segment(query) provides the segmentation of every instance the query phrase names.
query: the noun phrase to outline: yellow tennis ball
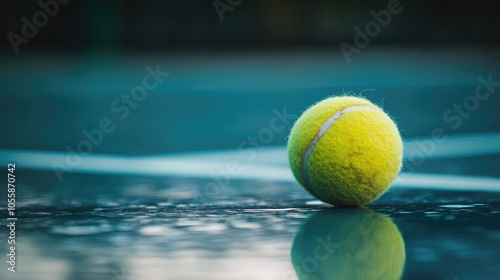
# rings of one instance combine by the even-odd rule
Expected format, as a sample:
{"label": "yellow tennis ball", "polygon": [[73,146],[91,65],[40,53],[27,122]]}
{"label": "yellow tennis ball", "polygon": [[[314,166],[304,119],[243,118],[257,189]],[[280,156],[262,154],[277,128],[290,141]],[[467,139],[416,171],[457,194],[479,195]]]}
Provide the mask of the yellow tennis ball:
{"label": "yellow tennis ball", "polygon": [[288,145],[289,162],[294,176],[305,189],[311,194],[322,201],[339,206],[359,206],[370,202],[382,195],[389,187],[401,169],[402,162],[403,144],[397,127],[391,118],[380,108],[363,98],[346,96],[325,99],[306,110],[294,125],[289,136]]}
{"label": "yellow tennis ball", "polygon": [[404,271],[405,257],[405,248],[404,241],[397,227],[389,218],[367,209],[353,208],[355,209],[340,209],[333,211],[323,211],[318,213],[303,224],[298,231],[294,239],[291,250],[291,258],[294,269],[299,279],[317,280],[324,279],[343,279],[347,280],[356,279],[368,279],[393,280],[400,279]]}

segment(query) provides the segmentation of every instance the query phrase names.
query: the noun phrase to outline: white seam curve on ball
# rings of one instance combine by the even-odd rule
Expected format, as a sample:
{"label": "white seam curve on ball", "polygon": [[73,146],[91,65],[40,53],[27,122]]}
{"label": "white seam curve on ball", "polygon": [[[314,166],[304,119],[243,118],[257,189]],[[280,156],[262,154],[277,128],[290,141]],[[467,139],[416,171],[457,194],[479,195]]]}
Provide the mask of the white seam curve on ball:
{"label": "white seam curve on ball", "polygon": [[375,110],[377,108],[367,105],[354,105],[356,106],[351,106],[343,109],[337,112],[332,116],[327,119],[322,125],[317,133],[307,148],[305,153],[302,159],[302,173],[304,181],[310,191],[312,191],[308,171],[308,162],[310,157],[316,146],[319,141],[335,122],[346,113],[358,110],[363,109]]}

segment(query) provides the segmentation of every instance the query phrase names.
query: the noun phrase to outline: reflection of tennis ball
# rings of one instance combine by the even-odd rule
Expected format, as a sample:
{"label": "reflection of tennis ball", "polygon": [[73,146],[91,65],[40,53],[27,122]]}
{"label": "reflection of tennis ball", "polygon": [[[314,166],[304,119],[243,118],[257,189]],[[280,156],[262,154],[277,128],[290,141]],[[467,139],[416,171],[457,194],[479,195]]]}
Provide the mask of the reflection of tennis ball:
{"label": "reflection of tennis ball", "polygon": [[400,279],[402,275],[405,261],[405,251],[404,242],[398,228],[389,218],[366,209],[337,209],[339,210],[321,212],[311,218],[301,226],[294,239],[291,251],[292,262],[299,279],[319,280],[334,279],[379,279],[383,280]]}
{"label": "reflection of tennis ball", "polygon": [[289,160],[293,173],[302,186],[310,193],[322,201],[339,206],[357,206],[365,204],[377,198],[387,190],[397,175],[401,167],[403,144],[395,123],[381,109],[365,99],[361,98],[344,96],[325,99],[305,111],[292,128],[288,142]]}

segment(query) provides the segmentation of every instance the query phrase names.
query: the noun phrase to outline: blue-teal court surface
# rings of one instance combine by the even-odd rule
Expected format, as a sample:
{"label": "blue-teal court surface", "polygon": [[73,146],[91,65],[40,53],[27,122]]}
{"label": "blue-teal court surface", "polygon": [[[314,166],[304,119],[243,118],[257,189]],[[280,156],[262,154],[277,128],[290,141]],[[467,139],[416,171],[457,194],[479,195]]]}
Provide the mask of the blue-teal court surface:
{"label": "blue-teal court surface", "polygon": [[[36,55],[2,59],[0,118],[1,131],[17,131],[0,137],[0,163],[16,162],[17,187],[17,273],[8,273],[6,262],[7,243],[0,243],[0,279],[26,280],[37,279],[101,280],[150,279],[298,279],[297,271],[306,272],[310,279],[339,279],[341,271],[375,273],[367,269],[374,265],[402,271],[402,279],[434,279],[438,280],[499,279],[500,267],[500,100],[496,91],[474,103],[473,96],[482,79],[500,80],[499,51],[478,49],[416,50],[370,50],[359,54],[360,61],[347,64],[343,57],[324,51],[244,54],[181,54],[143,57],[131,56],[66,56]],[[405,167],[392,188],[379,199],[363,208],[336,208],[314,199],[294,180],[287,163],[286,137],[295,117],[311,104],[327,96],[349,91],[360,93],[383,107],[397,122],[405,141]],[[154,68],[171,73],[122,119],[110,106],[141,83],[148,66]],[[77,157],[70,152],[86,139],[82,131],[96,129],[103,118],[109,118],[115,126],[90,152]],[[354,256],[360,251],[386,253],[387,258],[361,258],[351,262],[339,262],[337,256]],[[404,242],[403,256],[395,254],[398,235]],[[0,215],[6,219],[7,204],[0,203]],[[274,117],[281,119],[271,131],[270,122]],[[394,247],[382,242],[385,238],[394,238]],[[464,114],[457,112],[454,103],[465,108]],[[1,191],[0,201],[6,201],[6,192]],[[444,137],[435,139],[436,130]],[[385,221],[386,228],[374,221]]]}

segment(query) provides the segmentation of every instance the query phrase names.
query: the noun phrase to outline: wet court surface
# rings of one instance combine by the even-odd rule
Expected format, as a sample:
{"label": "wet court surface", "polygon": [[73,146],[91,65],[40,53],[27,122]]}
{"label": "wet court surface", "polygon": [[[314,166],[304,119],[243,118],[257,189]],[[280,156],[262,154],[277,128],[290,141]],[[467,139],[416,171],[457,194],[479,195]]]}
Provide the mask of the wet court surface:
{"label": "wet court surface", "polygon": [[[226,187],[209,191],[202,189],[208,179],[151,178],[134,176],[84,175],[69,175],[65,183],[73,186],[71,195],[62,188],[53,190],[50,194],[41,191],[34,185],[19,186],[18,239],[19,268],[16,274],[7,279],[276,279],[297,279],[298,275],[306,275],[311,279],[336,279],[336,274],[351,277],[374,276],[378,273],[401,274],[403,279],[498,279],[500,268],[497,261],[500,257],[500,192],[482,191],[460,191],[425,188],[394,187],[380,199],[365,208],[333,208],[314,199],[293,182],[269,182],[236,180]],[[43,172],[25,172],[31,176],[43,176]],[[319,257],[313,252],[315,247],[319,248]],[[326,241],[322,248],[318,240]],[[357,261],[345,261],[353,257]],[[1,271],[2,279],[7,272]]]}

